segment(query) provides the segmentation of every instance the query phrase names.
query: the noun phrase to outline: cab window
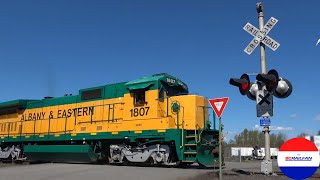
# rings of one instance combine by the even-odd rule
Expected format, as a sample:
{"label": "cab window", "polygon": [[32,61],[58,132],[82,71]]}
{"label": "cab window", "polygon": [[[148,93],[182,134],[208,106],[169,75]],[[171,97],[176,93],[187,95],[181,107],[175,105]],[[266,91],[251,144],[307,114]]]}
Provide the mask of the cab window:
{"label": "cab window", "polygon": [[137,105],[142,105],[146,104],[145,93],[145,91],[138,91],[134,92],[134,104]]}
{"label": "cab window", "polygon": [[179,87],[173,86],[166,86],[166,92],[167,96],[176,96],[189,94],[187,93],[189,92]]}

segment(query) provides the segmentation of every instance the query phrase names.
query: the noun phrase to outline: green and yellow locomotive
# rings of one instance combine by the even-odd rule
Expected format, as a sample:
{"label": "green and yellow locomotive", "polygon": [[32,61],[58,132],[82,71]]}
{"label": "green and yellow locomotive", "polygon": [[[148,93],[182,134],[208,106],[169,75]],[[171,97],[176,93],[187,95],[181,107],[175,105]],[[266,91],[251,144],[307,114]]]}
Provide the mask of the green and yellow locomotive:
{"label": "green and yellow locomotive", "polygon": [[210,167],[218,165],[218,130],[210,128],[207,99],[201,96],[189,94],[187,85],[177,78],[167,74],[157,74],[152,76],[131,81],[84,89],[80,90],[78,95],[67,95],[55,98],[47,97],[41,100],[17,100],[0,103],[0,134],[1,142],[0,159],[25,159],[32,161],[57,162],[90,163],[102,161],[126,164],[134,163],[170,165],[184,165],[196,162],[203,166]]}

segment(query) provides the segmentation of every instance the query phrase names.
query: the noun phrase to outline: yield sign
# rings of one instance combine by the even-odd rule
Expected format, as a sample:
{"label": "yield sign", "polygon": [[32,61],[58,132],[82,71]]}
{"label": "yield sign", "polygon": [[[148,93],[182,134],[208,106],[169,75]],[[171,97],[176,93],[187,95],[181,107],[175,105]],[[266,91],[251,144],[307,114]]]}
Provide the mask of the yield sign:
{"label": "yield sign", "polygon": [[226,105],[229,99],[228,97],[225,97],[223,98],[209,99],[209,101],[211,105],[214,110],[214,111],[218,117],[219,118],[221,118],[221,116]]}

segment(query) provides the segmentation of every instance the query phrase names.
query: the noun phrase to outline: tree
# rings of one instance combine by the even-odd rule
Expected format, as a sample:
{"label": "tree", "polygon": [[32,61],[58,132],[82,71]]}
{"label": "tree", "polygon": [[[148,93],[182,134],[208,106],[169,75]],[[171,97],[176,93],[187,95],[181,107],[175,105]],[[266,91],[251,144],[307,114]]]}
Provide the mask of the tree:
{"label": "tree", "polygon": [[274,147],[276,147],[280,148],[284,143],[286,140],[286,135],[280,132],[280,134],[279,132],[276,138],[276,140],[274,144]]}
{"label": "tree", "polygon": [[[235,136],[234,141],[234,146],[239,147],[252,147],[256,146],[260,147],[264,147],[265,140],[263,131],[262,133],[256,130],[252,130],[244,129],[241,133]],[[281,145],[286,141],[286,137],[285,134],[281,133],[277,133],[279,134],[270,134],[270,145],[271,147],[280,148]]]}
{"label": "tree", "polygon": [[[264,133],[260,131],[256,130],[251,130],[245,129],[240,133],[236,135],[235,135],[234,139],[229,140],[229,143],[225,142],[223,143],[225,160],[226,159],[231,158],[231,147],[253,147],[257,146],[259,147],[263,147],[265,146],[265,142]],[[282,144],[286,141],[286,137],[285,134],[281,133],[275,134],[271,133],[273,134],[270,134],[270,147],[273,148],[280,148]]]}
{"label": "tree", "polygon": [[308,136],[308,134],[304,132],[301,133],[297,135],[297,137],[306,138],[304,137]]}

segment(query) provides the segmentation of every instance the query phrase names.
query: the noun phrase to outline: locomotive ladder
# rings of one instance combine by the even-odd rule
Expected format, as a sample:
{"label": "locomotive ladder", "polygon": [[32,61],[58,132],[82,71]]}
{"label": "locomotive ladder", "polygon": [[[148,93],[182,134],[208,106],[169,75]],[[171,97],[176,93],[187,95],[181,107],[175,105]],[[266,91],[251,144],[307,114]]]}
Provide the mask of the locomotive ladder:
{"label": "locomotive ladder", "polygon": [[181,162],[186,163],[192,163],[196,161],[197,153],[197,135],[194,130],[186,130],[185,142],[183,147],[184,153],[184,160]]}
{"label": "locomotive ladder", "polygon": [[[202,128],[200,127],[199,126],[195,120],[195,129],[193,130],[186,130],[186,134],[184,140],[183,142],[182,140],[182,144],[184,155],[184,160],[181,162],[188,163],[192,163],[196,161],[197,159],[197,147],[200,143],[201,145],[201,135],[204,129],[207,128],[207,121],[209,121],[209,119],[206,119],[206,113],[210,113],[209,112],[210,107],[204,106],[199,106],[196,108],[201,108],[203,111],[203,126]],[[213,129],[216,130],[216,125],[215,121],[216,121],[214,114],[213,117]],[[183,124],[182,123],[182,128],[184,128]],[[184,124],[184,120],[182,120],[183,122]]]}

